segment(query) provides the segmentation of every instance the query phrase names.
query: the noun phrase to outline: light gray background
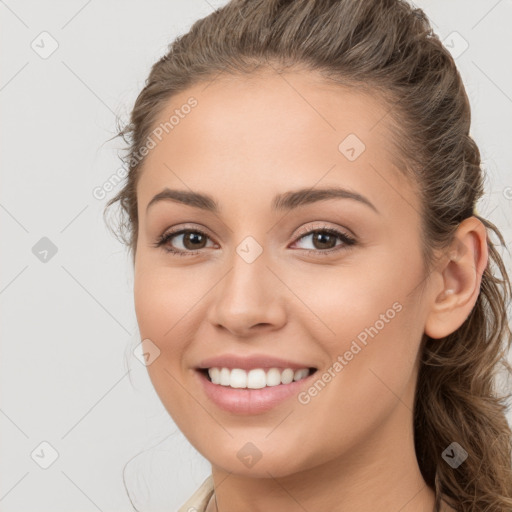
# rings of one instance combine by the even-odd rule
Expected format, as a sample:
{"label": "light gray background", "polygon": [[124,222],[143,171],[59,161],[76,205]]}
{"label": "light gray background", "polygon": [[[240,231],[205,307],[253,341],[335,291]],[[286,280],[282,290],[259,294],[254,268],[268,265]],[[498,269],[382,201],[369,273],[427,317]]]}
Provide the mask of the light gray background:
{"label": "light gray background", "polygon": [[[121,167],[116,152],[122,141],[105,142],[115,134],[115,114],[126,117],[152,65],[164,53],[169,42],[225,1],[114,1],[84,0],[39,2],[0,0],[2,69],[0,77],[1,127],[2,141],[0,215],[2,229],[0,289],[2,341],[0,422],[2,449],[0,460],[0,510],[7,512],[70,511],[131,511],[120,474],[127,461],[126,480],[140,510],[177,510],[209,473],[209,465],[187,442],[164,410],[148,379],[146,368],[133,356],[127,369],[123,357],[139,341],[132,296],[133,274],[125,251],[104,227],[102,212],[105,201],[97,201],[91,193]],[[478,210],[500,227],[508,244],[512,241],[512,177],[511,173],[512,93],[512,2],[508,0],[416,1],[429,15],[437,33],[460,53],[466,40],[469,48],[456,58],[473,107],[473,135],[479,145],[487,172],[487,193]],[[32,248],[45,236],[59,249],[45,264],[33,254]],[[44,30],[60,45],[53,54],[44,60],[30,45],[40,43]],[[52,452],[39,443],[49,442],[60,456],[46,471],[30,457],[43,462]]]}

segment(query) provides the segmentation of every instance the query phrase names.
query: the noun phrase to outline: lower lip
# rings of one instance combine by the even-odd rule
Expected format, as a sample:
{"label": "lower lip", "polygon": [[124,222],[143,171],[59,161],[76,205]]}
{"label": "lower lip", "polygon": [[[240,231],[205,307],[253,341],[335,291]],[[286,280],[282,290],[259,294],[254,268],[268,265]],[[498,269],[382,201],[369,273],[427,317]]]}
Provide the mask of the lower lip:
{"label": "lower lip", "polygon": [[212,383],[201,371],[195,370],[206,394],[210,400],[223,410],[233,413],[245,415],[252,415],[267,412],[291,397],[297,395],[303,387],[309,385],[311,378],[317,373],[315,372],[300,380],[285,384],[257,389],[249,389],[245,388],[237,389],[217,384]]}

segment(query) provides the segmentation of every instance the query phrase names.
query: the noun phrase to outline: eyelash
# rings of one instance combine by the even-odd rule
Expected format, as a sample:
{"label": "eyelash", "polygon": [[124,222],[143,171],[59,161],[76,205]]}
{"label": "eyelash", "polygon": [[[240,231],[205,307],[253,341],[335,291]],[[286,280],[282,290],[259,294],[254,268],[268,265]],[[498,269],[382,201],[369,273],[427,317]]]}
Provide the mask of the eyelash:
{"label": "eyelash", "polygon": [[[343,243],[332,248],[324,250],[316,249],[302,249],[308,253],[308,254],[327,256],[335,252],[348,249],[357,244],[356,239],[338,230],[326,226],[312,229],[300,235],[296,240],[297,241],[316,233],[327,233],[338,237]],[[155,247],[162,247],[166,252],[171,253],[177,256],[193,256],[199,253],[202,250],[188,251],[178,250],[166,245],[172,238],[179,235],[189,233],[194,233],[199,234],[207,238],[211,238],[207,234],[199,229],[194,229],[188,228],[165,233],[157,238],[156,243],[152,244]]]}

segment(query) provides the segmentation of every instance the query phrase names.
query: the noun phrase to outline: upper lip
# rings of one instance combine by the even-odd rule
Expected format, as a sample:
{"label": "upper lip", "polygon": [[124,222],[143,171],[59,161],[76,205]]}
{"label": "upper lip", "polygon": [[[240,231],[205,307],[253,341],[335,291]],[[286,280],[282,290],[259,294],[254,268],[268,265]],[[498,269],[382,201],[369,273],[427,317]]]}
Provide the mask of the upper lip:
{"label": "upper lip", "polygon": [[273,368],[290,368],[296,370],[306,368],[313,368],[310,364],[291,361],[291,360],[273,357],[268,355],[258,354],[243,357],[230,354],[226,354],[202,360],[196,369],[208,369],[213,367],[234,369],[237,368],[247,370],[258,368],[266,369]]}

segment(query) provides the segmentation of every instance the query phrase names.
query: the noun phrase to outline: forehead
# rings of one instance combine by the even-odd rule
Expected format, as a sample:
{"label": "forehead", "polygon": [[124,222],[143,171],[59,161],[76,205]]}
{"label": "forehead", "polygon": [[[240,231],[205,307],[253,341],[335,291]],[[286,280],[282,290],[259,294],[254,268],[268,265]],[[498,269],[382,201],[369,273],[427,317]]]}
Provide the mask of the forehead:
{"label": "forehead", "polygon": [[335,184],[362,190],[375,203],[379,202],[378,196],[387,195],[391,207],[399,207],[394,203],[416,201],[409,182],[395,166],[397,154],[388,126],[389,106],[375,95],[328,83],[317,74],[295,72],[282,74],[270,73],[248,76],[220,76],[209,82],[197,84],[174,96],[165,104],[153,126],[154,132],[159,129],[159,137],[152,136],[156,144],[146,156],[137,192],[140,204],[147,204],[152,196],[167,186],[205,191],[216,190],[220,196],[228,191],[232,199],[247,197],[248,193],[258,195],[309,186]]}

